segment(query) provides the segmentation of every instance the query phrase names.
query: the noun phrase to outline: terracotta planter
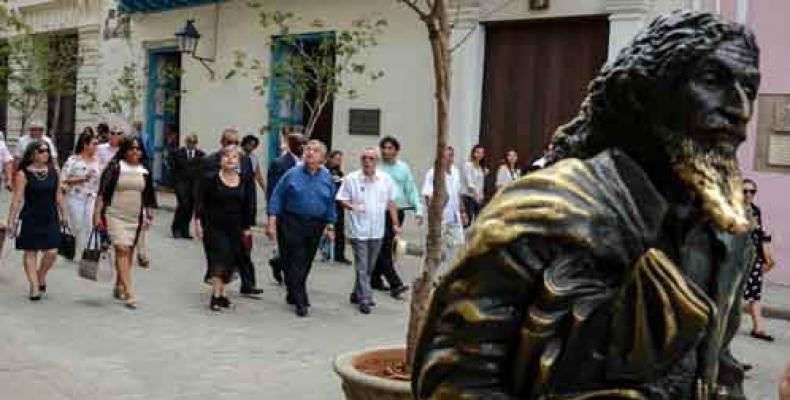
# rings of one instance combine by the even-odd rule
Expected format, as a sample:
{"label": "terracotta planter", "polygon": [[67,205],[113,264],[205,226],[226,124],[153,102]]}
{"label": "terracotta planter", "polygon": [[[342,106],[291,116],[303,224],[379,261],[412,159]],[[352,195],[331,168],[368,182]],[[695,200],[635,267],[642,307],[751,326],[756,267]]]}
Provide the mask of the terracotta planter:
{"label": "terracotta planter", "polygon": [[341,377],[343,390],[347,400],[412,400],[410,382],[386,379],[361,372],[355,367],[371,359],[399,361],[403,360],[405,351],[403,348],[386,347],[344,354],[337,357],[334,362],[335,372]]}

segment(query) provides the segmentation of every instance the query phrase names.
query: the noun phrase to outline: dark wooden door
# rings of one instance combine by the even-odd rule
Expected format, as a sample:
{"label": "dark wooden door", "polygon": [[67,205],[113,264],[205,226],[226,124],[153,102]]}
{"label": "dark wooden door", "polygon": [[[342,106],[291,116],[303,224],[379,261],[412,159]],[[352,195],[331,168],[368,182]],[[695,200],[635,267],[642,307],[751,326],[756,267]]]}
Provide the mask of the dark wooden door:
{"label": "dark wooden door", "polygon": [[588,83],[597,73],[607,58],[608,38],[608,21],[605,16],[593,17],[500,23],[487,26],[484,86],[482,113],[481,143],[487,148],[491,167],[495,171],[507,150],[514,149],[518,152],[520,165],[526,166],[541,155],[555,129],[575,116],[585,95]]}

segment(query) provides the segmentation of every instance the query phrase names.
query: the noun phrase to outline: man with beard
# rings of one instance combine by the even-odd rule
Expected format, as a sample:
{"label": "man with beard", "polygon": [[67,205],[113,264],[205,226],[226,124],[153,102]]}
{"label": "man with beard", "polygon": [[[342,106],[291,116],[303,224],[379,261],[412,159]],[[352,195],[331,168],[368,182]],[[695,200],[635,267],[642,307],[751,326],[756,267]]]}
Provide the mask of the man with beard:
{"label": "man with beard", "polygon": [[554,134],[548,168],[531,173],[502,190],[482,212],[470,235],[469,244],[436,292],[414,357],[413,387],[416,398],[557,399],[741,399],[742,367],[729,354],[729,344],[739,325],[740,299],[747,261],[752,255],[735,152],[745,136],[759,82],[758,51],[753,35],[743,27],[710,14],[676,13],[658,18],[602,70],[592,84],[579,116]]}

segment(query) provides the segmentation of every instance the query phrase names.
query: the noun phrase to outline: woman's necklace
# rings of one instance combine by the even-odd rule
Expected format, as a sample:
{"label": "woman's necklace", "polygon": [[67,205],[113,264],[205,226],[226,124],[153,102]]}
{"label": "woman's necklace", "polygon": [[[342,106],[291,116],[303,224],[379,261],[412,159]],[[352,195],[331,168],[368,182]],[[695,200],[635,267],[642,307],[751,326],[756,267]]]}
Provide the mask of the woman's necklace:
{"label": "woman's necklace", "polygon": [[39,169],[31,169],[33,168],[29,169],[33,174],[35,178],[41,181],[43,181],[47,179],[49,171],[46,169],[41,170]]}

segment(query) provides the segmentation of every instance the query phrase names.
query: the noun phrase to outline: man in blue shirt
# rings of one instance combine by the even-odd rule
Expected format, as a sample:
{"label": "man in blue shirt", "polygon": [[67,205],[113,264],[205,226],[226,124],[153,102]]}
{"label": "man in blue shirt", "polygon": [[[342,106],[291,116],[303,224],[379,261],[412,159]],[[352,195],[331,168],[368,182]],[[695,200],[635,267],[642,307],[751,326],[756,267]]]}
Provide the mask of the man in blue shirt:
{"label": "man in blue shirt", "polygon": [[267,207],[269,218],[267,228],[267,236],[271,239],[275,239],[278,221],[282,227],[281,231],[289,233],[282,239],[284,246],[282,253],[282,264],[285,268],[285,279],[287,290],[286,301],[296,307],[296,313],[300,318],[307,315],[310,304],[306,289],[306,283],[321,237],[325,230],[330,240],[334,239],[333,225],[336,220],[335,196],[336,189],[332,176],[323,165],[327,151],[326,145],[317,140],[310,140],[304,148],[304,164],[291,168],[277,183],[269,200]]}

